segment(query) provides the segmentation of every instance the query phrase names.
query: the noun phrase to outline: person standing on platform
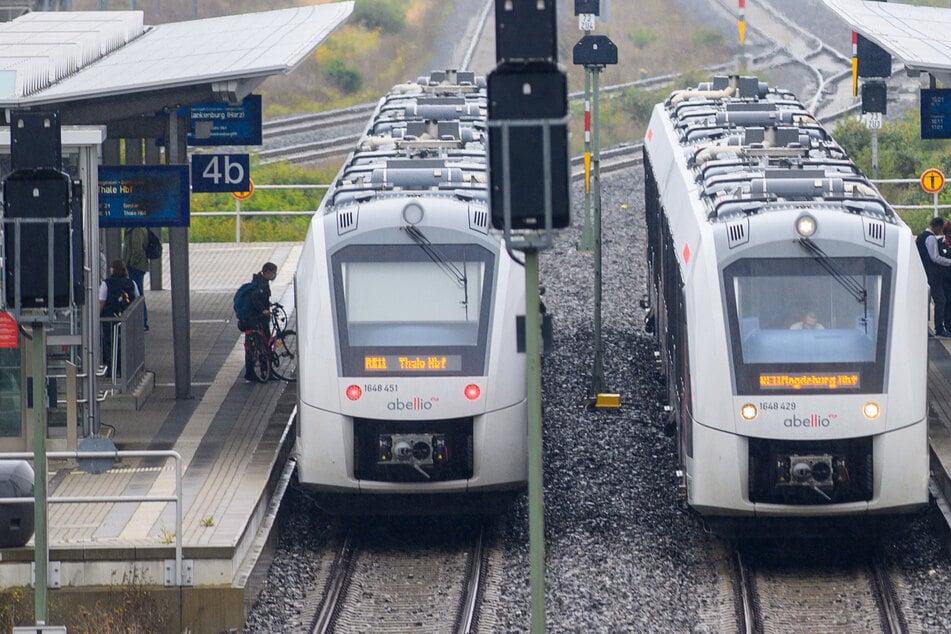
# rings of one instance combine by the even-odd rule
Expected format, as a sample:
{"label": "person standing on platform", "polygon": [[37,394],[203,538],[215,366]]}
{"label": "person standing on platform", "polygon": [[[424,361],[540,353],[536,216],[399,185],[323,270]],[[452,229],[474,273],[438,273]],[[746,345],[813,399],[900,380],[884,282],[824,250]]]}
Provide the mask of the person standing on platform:
{"label": "person standing on platform", "polygon": [[[100,318],[113,318],[121,316],[135,298],[140,296],[140,288],[128,277],[126,264],[121,260],[113,260],[109,267],[109,276],[101,282],[98,294],[100,313]],[[117,376],[122,370],[118,367],[119,349],[115,349],[115,360],[113,360],[113,337],[116,326],[115,321],[101,321],[101,338],[103,363],[107,365],[112,376]]]}
{"label": "person standing on platform", "polygon": [[144,277],[149,268],[149,259],[146,253],[146,248],[149,240],[148,229],[144,227],[125,229],[123,245],[123,259],[128,270],[129,277],[143,294],[143,316],[144,330],[149,331],[148,313],[144,298]]}
{"label": "person standing on platform", "polygon": [[[266,262],[259,273],[254,274],[249,285],[249,290],[245,296],[238,300],[238,295],[245,295],[239,290],[235,300],[236,315],[238,316],[238,328],[246,332],[252,330],[259,329],[263,331],[266,337],[270,337],[270,298],[271,294],[270,283],[276,278],[277,267],[274,263]],[[255,380],[253,367],[254,363],[247,345],[247,336],[246,334],[245,357],[245,380],[249,382]]]}
{"label": "person standing on platform", "polygon": [[943,240],[943,233],[944,219],[940,217],[934,217],[926,229],[916,238],[916,244],[928,281],[931,300],[934,305],[934,320],[935,336],[942,337],[951,337],[945,326],[946,298],[944,288],[944,278],[948,273],[951,259],[942,256],[939,252],[939,240]]}

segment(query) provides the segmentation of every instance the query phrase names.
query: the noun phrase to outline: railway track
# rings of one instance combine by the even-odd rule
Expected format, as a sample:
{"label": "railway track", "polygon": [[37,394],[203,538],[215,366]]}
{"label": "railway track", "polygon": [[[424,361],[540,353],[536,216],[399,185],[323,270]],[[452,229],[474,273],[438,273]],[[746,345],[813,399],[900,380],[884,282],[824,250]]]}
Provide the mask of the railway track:
{"label": "railway track", "polygon": [[[850,90],[846,92],[851,76],[849,60],[814,36],[793,25],[767,5],[763,7],[757,6],[757,20],[769,24],[769,32],[751,27],[762,42],[790,42],[782,46],[774,46],[752,58],[754,68],[768,68],[787,63],[797,63],[815,80],[815,97],[809,105],[820,114],[841,112],[851,106]],[[376,103],[365,103],[338,110],[302,115],[269,121],[264,124],[264,148],[259,153],[262,164],[283,161],[306,163],[342,159],[350,152],[358,140]],[[601,92],[606,95],[616,94],[630,87],[653,90],[673,85],[679,75],[671,74],[603,87]],[[710,67],[711,73],[731,71],[735,64],[729,63]],[[480,37],[486,16],[484,12],[473,43]],[[577,100],[584,98],[583,91],[569,94],[570,99]],[[710,0],[726,10],[725,0]],[[475,47],[470,45],[467,58]]]}
{"label": "railway track", "polygon": [[489,550],[485,536],[486,526],[467,525],[437,536],[434,531],[409,531],[403,536],[382,536],[360,531],[341,536],[324,584],[306,602],[311,605],[308,630],[317,634],[357,631],[379,631],[452,632],[459,634],[474,632],[477,627]]}
{"label": "railway track", "polygon": [[782,632],[819,633],[846,633],[871,632],[887,634],[903,634],[911,631],[900,604],[898,592],[877,545],[866,551],[864,545],[851,544],[844,548],[839,544],[792,543],[784,541],[777,545],[734,545],[731,550],[731,570],[733,574],[733,594],[736,607],[736,630],[748,634],[769,634]]}

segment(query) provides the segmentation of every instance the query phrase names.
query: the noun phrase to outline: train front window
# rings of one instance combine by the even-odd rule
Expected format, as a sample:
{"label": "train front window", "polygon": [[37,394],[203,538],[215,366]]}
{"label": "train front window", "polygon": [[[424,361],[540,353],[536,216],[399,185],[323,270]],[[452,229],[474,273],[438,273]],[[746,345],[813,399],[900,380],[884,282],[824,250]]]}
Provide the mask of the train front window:
{"label": "train front window", "polygon": [[816,392],[832,390],[878,392],[882,390],[890,300],[891,269],[881,261],[871,258],[764,258],[742,260],[731,264],[724,271],[736,387],[739,394]]}
{"label": "train front window", "polygon": [[486,249],[473,245],[447,244],[422,247],[415,245],[348,246],[333,256],[337,320],[344,374],[352,376],[367,375],[483,373],[488,325],[494,256]]}

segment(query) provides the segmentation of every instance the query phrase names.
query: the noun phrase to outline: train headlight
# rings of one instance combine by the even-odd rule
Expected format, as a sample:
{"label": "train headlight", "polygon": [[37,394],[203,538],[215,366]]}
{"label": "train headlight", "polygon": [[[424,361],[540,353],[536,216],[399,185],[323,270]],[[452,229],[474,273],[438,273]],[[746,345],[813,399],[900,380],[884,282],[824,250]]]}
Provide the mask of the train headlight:
{"label": "train headlight", "polygon": [[862,410],[865,417],[871,420],[876,419],[880,414],[880,406],[875,402],[869,402],[864,404]]}
{"label": "train headlight", "polygon": [[405,222],[410,225],[416,225],[423,219],[424,211],[421,205],[415,202],[410,202],[402,209],[402,217]]}
{"label": "train headlight", "polygon": [[362,394],[362,391],[360,387],[356,385],[351,385],[346,389],[345,393],[348,399],[352,401],[355,401],[361,398]]}
{"label": "train headlight", "polygon": [[756,406],[751,403],[747,403],[742,406],[740,412],[742,417],[746,420],[751,421],[755,419],[758,414],[758,410]]}
{"label": "train headlight", "polygon": [[473,401],[479,398],[481,394],[481,390],[478,385],[474,384],[468,384],[464,389],[464,394],[467,399]]}
{"label": "train headlight", "polygon": [[817,231],[817,222],[815,218],[808,214],[803,214],[796,219],[796,230],[802,237],[807,238],[812,236]]}

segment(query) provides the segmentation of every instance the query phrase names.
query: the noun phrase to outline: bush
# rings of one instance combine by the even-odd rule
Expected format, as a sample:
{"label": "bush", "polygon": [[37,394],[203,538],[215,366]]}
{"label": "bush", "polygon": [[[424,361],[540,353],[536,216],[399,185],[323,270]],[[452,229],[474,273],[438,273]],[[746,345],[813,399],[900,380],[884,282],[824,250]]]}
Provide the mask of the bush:
{"label": "bush", "polygon": [[385,33],[398,33],[403,31],[406,27],[405,11],[400,0],[357,0],[352,15],[353,21],[363,25],[369,30],[379,30]]}
{"label": "bush", "polygon": [[634,45],[638,49],[642,49],[656,41],[657,36],[651,29],[644,27],[639,27],[630,33],[629,37]]}
{"label": "bush", "polygon": [[332,59],[323,66],[322,71],[335,86],[345,93],[353,93],[358,91],[362,88],[363,80],[359,70],[340,59]]}
{"label": "bush", "polygon": [[724,37],[721,30],[703,27],[693,33],[692,38],[692,43],[694,48],[713,47],[719,47],[724,45]]}

